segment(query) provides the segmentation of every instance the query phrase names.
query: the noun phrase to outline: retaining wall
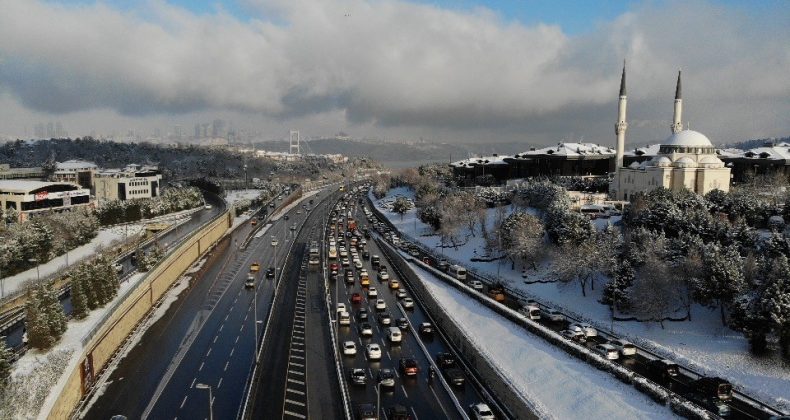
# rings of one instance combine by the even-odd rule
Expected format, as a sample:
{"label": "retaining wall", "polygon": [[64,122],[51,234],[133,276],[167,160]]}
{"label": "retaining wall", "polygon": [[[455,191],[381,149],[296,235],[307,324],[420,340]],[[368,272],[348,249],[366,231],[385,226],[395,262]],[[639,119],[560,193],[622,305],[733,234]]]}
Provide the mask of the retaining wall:
{"label": "retaining wall", "polygon": [[48,415],[48,419],[67,419],[78,405],[99,373],[106,367],[114,354],[133,330],[144,318],[175,281],[212,246],[219,240],[232,225],[231,211],[227,211],[191,235],[153,268],[143,280],[123,297],[102,323],[85,338],[84,352],[77,365],[69,375],[67,382]]}

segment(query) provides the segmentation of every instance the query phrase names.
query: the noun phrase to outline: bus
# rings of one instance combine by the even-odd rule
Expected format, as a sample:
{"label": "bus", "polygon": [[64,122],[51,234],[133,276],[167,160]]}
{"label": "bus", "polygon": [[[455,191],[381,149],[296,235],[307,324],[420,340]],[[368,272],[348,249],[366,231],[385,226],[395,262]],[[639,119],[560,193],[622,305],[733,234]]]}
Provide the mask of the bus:
{"label": "bus", "polygon": [[320,252],[319,248],[318,243],[317,241],[312,241],[310,244],[309,250],[309,254],[308,263],[311,265],[315,265],[319,264],[320,260],[319,254]]}

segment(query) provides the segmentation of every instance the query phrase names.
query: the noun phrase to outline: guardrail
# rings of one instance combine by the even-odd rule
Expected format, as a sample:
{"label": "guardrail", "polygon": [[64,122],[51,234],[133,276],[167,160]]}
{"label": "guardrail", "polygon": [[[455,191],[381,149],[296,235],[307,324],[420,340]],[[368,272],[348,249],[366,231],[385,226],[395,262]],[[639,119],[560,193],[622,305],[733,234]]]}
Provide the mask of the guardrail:
{"label": "guardrail", "polygon": [[[590,319],[554,303],[546,304],[545,300],[520,290],[514,289],[501,282],[501,280],[472,268],[466,266],[467,262],[462,262],[451,257],[445,255],[441,257],[452,264],[462,265],[467,268],[467,275],[488,285],[500,284],[508,295],[522,301],[530,299],[536,301],[542,308],[560,310],[567,319],[577,322],[585,322],[595,326],[600,334],[609,340],[623,338],[601,327],[600,321]],[[416,246],[424,253],[429,255],[438,260],[435,250],[422,244],[418,239],[407,233],[400,232],[394,224],[381,211],[375,204],[368,194],[367,201],[380,220],[385,223],[393,230],[397,232],[412,245]],[[786,415],[782,411],[756,398],[737,390],[733,389],[733,397],[742,401],[771,415]],[[642,345],[638,347],[640,354],[657,359],[673,359],[672,354],[662,354],[648,349]],[[693,379],[701,378],[707,375],[696,370],[678,363],[680,370]],[[636,343],[644,341],[638,338],[625,337]]]}

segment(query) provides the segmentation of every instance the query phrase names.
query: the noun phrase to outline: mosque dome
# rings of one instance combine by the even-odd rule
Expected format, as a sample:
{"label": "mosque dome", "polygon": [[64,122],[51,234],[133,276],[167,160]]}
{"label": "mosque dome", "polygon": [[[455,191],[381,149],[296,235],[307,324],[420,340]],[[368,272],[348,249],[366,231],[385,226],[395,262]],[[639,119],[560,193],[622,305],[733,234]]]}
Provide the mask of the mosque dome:
{"label": "mosque dome", "polygon": [[709,139],[703,134],[692,130],[684,130],[673,134],[660,144],[663,146],[676,146],[699,147],[713,147],[713,145]]}
{"label": "mosque dome", "polygon": [[652,164],[659,167],[666,167],[671,166],[672,162],[668,157],[664,156],[657,156],[652,160]]}
{"label": "mosque dome", "polygon": [[674,166],[680,168],[692,168],[697,166],[696,162],[692,159],[689,157],[685,156],[678,159],[674,162]]}

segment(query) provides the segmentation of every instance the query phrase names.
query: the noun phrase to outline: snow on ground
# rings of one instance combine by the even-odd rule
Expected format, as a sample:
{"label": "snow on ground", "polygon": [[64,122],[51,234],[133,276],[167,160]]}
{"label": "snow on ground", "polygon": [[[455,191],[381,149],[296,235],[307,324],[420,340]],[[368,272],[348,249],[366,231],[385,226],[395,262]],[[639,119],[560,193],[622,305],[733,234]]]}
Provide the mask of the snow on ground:
{"label": "snow on ground", "polygon": [[[692,310],[692,322],[665,322],[663,330],[657,323],[627,322],[614,322],[614,332],[642,346],[704,373],[723,377],[735,384],[736,388],[769,403],[773,402],[785,411],[790,410],[790,362],[776,355],[761,357],[754,356],[749,351],[748,341],[741,333],[722,326],[718,310],[695,305]],[[415,209],[408,211],[401,220],[400,215],[383,209],[379,200],[372,200],[399,230],[438,252],[461,262],[464,266],[496,278],[498,271],[503,282],[510,287],[532,295],[542,302],[562,309],[583,318],[604,330],[610,330],[610,316],[609,307],[598,302],[606,279],[596,281],[596,290],[587,292],[587,296],[583,297],[577,284],[542,283],[526,284],[521,276],[521,267],[517,266],[512,270],[509,261],[471,262],[471,258],[485,255],[485,243],[479,232],[457,248],[450,247],[440,248],[440,236],[430,234],[433,230],[417,218]],[[529,280],[552,280],[549,261],[544,261],[537,272],[528,270]],[[390,190],[385,200],[399,194],[413,198],[413,192],[405,187]],[[489,231],[493,231],[499,209],[488,209],[487,224]],[[465,240],[468,235],[462,234],[461,238]],[[511,211],[508,205],[506,213]]]}
{"label": "snow on ground", "polygon": [[453,320],[513,385],[517,391],[536,406],[539,418],[575,418],[582,416],[589,418],[658,419],[673,417],[671,411],[630,386],[555,347],[476,301],[462,292],[436,278],[430,273],[412,265],[428,290],[448,312]]}
{"label": "snow on ground", "polygon": [[39,275],[42,279],[54,274],[59,273],[67,268],[66,257],[68,254],[68,266],[72,265],[86,258],[90,258],[103,249],[107,249],[121,242],[138,234],[144,230],[144,224],[137,224],[121,225],[100,229],[96,237],[88,243],[72,250],[67,253],[54,258],[47,262],[39,265],[38,270],[34,267],[18,274],[3,279],[4,283],[5,293],[10,294],[26,287],[28,283],[35,281]]}
{"label": "snow on ground", "polygon": [[236,190],[228,191],[224,199],[231,205],[243,200],[251,200],[257,198],[261,194],[262,190],[258,189],[246,189],[242,190]]}

